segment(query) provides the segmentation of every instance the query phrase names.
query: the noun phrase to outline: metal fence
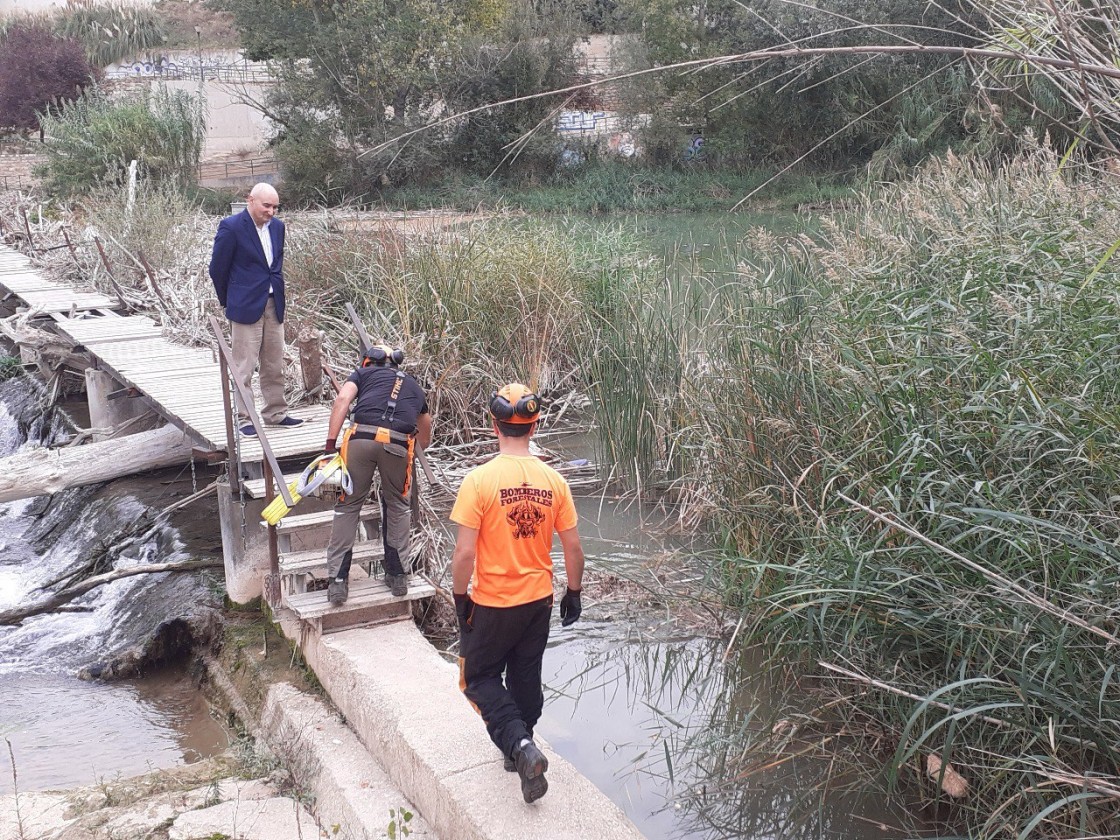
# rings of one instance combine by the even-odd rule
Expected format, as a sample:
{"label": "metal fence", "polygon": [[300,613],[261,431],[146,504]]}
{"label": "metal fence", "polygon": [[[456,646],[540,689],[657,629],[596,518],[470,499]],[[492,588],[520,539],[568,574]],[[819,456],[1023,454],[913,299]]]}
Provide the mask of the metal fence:
{"label": "metal fence", "polygon": [[20,175],[0,175],[0,192],[17,191],[22,191],[29,190],[35,183],[35,179],[28,175]]}
{"label": "metal fence", "polygon": [[241,160],[217,161],[202,163],[198,168],[198,174],[199,180],[227,180],[255,178],[259,176],[274,175],[278,170],[278,164],[273,156],[260,156]]}
{"label": "metal fence", "polygon": [[105,74],[107,79],[148,81],[153,80],[200,80],[234,84],[253,83],[257,84],[270,83],[274,80],[266,66],[247,62],[229,64],[204,62],[200,64],[164,60],[156,62],[137,62],[108,69]]}

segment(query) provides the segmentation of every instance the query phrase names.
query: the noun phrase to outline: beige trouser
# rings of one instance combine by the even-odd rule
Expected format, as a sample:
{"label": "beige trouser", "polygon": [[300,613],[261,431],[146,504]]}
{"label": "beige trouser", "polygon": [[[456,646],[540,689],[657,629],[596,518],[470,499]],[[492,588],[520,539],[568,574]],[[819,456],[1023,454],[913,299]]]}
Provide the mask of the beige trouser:
{"label": "beige trouser", "polygon": [[[283,326],[277,319],[274,300],[270,296],[260,319],[253,324],[230,322],[231,329],[233,364],[233,375],[248,391],[252,391],[252,377],[259,360],[260,369],[259,376],[261,393],[264,404],[261,413],[262,422],[274,425],[287,415],[283,366],[284,338]],[[235,393],[239,424],[249,422],[249,417],[242,404],[240,395]]]}
{"label": "beige trouser", "polygon": [[328,577],[347,577],[350,563],[348,556],[353,546],[362,508],[368,497],[375,469],[381,474],[381,488],[382,537],[384,548],[383,564],[386,574],[392,575],[408,573],[405,566],[409,561],[411,510],[410,497],[402,495],[410,466],[407,447],[394,443],[384,444],[371,440],[350,440],[347,445],[347,468],[353,483],[353,492],[335,506],[331,535],[327,549]]}

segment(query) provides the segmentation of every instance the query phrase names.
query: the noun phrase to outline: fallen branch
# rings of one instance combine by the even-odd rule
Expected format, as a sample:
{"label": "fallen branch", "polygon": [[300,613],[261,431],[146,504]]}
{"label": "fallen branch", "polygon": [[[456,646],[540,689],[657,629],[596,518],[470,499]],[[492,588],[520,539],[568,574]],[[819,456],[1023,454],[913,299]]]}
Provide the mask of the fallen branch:
{"label": "fallen branch", "polygon": [[171,572],[186,572],[223,566],[222,560],[193,560],[164,563],[158,563],[122,568],[86,579],[54,594],[38,603],[28,606],[0,612],[0,626],[8,626],[17,625],[27,618],[53,611],[97,587],[118,580],[138,575]]}

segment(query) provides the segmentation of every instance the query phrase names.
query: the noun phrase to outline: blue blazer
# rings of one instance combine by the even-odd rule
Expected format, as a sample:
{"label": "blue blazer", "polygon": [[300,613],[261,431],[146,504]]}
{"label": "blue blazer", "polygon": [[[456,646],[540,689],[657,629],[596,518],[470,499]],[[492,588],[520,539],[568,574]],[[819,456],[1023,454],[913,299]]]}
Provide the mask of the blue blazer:
{"label": "blue blazer", "polygon": [[247,209],[221,220],[214,240],[209,272],[220,304],[225,308],[229,321],[252,325],[263,315],[267,302],[270,284],[273,288],[277,318],[282,324],[284,317],[285,304],[283,275],[284,223],[274,217],[269,225],[273,254],[272,266],[267,264],[256,226]]}

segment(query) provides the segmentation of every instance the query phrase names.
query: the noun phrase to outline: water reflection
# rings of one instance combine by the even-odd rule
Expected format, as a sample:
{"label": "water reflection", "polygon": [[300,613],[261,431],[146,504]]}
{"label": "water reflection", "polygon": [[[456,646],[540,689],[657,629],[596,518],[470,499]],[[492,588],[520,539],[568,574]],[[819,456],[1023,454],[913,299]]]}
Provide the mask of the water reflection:
{"label": "water reflection", "polygon": [[[583,620],[567,629],[555,624],[544,662],[546,701],[541,731],[555,749],[613,799],[650,840],[745,837],[784,840],[839,837],[860,840],[903,835],[904,816],[879,797],[819,793],[828,766],[810,759],[784,760],[752,773],[743,773],[742,746],[751,730],[768,729],[793,707],[784,695],[789,687],[771,683],[758,650],[725,662],[725,641],[682,634],[666,616],[591,602]],[[615,572],[664,547],[640,527],[640,511],[601,498],[577,500],[581,517],[580,528],[592,571]]]}
{"label": "water reflection", "polygon": [[[185,676],[168,674],[135,682],[110,683],[86,682],[65,674],[44,672],[0,673],[0,695],[5,698],[0,710],[0,735],[11,742],[21,791],[62,788],[128,777],[196,761],[223,749],[228,743],[223,729],[210,716],[206,701]],[[6,745],[0,751],[0,795],[13,793],[11,762]]]}

